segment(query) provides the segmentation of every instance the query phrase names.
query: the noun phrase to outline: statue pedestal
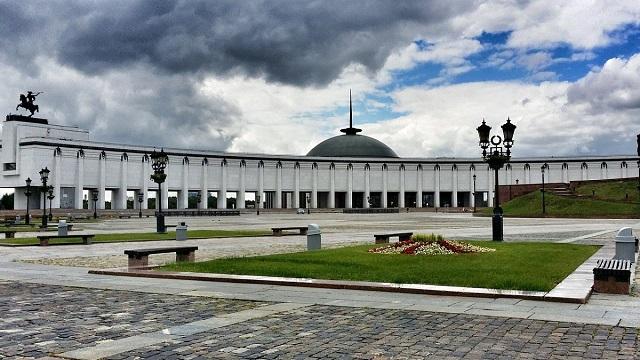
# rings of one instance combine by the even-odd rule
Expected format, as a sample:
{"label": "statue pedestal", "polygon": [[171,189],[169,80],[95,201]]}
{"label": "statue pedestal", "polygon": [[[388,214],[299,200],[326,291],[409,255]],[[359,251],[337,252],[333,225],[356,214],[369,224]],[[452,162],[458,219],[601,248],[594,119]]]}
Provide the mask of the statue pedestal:
{"label": "statue pedestal", "polygon": [[11,114],[6,116],[6,120],[4,121],[16,121],[34,123],[47,125],[49,120],[42,118],[31,117],[20,115],[15,114]]}

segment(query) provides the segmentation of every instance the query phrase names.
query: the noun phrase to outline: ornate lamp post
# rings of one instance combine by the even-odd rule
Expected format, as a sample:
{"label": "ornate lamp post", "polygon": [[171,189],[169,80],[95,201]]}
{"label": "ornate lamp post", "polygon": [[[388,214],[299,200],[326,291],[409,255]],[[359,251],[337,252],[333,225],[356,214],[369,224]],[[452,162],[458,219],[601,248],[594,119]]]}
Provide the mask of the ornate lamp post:
{"label": "ornate lamp post", "polygon": [[47,188],[47,183],[48,177],[50,172],[46,166],[43,170],[42,168],[40,172],[39,172],[41,179],[42,183],[43,205],[43,212],[41,228],[46,229],[48,225],[47,220],[48,220],[46,212],[46,195],[48,187]]}
{"label": "ornate lamp post", "polygon": [[542,214],[544,215],[546,214],[545,199],[545,176],[544,178],[545,173],[545,169],[547,166],[547,164],[545,164],[541,167],[542,183],[542,187],[541,191],[542,197]]}
{"label": "ornate lamp post", "polygon": [[25,224],[28,225],[30,224],[30,216],[29,212],[30,208],[30,196],[32,195],[31,188],[31,183],[32,181],[29,176],[25,181],[26,183],[26,189],[24,193],[26,197],[26,215]]}
{"label": "ornate lamp post", "polygon": [[[640,202],[640,159],[637,164],[638,164],[638,187],[639,197],[638,201]],[[637,151],[639,158],[640,156],[640,134],[638,134],[637,137]]]}
{"label": "ornate lamp post", "polygon": [[261,201],[260,203],[261,199],[260,194],[256,194],[256,209],[257,215],[260,215],[260,210],[259,212]]}
{"label": "ornate lamp post", "polygon": [[491,127],[487,125],[484,120],[477,129],[479,137],[479,145],[483,150],[482,154],[484,160],[495,173],[495,202],[493,211],[492,224],[493,232],[492,237],[493,241],[503,241],[503,211],[500,206],[499,189],[499,169],[503,167],[510,160],[511,154],[510,148],[513,146],[513,134],[516,128],[508,118],[507,121],[502,127],[504,139],[498,135],[490,136]]}
{"label": "ornate lamp post", "polygon": [[476,210],[476,201],[477,203],[476,197],[477,193],[476,192],[476,176],[474,173],[473,178],[473,211],[475,214]]}
{"label": "ornate lamp post", "polygon": [[137,200],[139,204],[139,218],[142,218],[142,204],[144,200],[144,194],[141,192],[137,194]]}
{"label": "ornate lamp post", "polygon": [[165,181],[167,176],[164,172],[169,159],[163,149],[158,153],[154,150],[150,157],[152,162],[152,169],[154,170],[154,174],[151,175],[151,179],[158,184],[157,209],[158,209],[157,216],[157,233],[165,233],[166,231],[164,216],[162,209],[161,184]]}
{"label": "ornate lamp post", "polygon": [[307,192],[306,197],[306,203],[307,213],[310,214],[310,196]]}
{"label": "ornate lamp post", "polygon": [[49,221],[52,221],[53,217],[52,216],[52,201],[55,197],[54,192],[53,194],[54,189],[53,186],[49,186],[48,189],[48,194],[47,199],[49,199],[49,213],[48,218],[49,216]]}
{"label": "ornate lamp post", "polygon": [[94,219],[97,219],[97,202],[99,198],[99,194],[97,190],[92,190],[92,194],[91,192],[93,203],[94,201]]}

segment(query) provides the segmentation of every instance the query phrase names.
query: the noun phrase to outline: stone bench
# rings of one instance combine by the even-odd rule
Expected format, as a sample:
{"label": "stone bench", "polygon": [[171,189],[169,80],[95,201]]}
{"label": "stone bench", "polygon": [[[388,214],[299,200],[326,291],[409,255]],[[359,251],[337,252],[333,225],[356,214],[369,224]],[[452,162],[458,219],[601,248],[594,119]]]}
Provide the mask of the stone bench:
{"label": "stone bench", "polygon": [[593,290],[602,293],[625,294],[629,294],[630,291],[631,261],[627,260],[607,259],[597,260],[596,266],[593,270],[594,280]]}
{"label": "stone bench", "polygon": [[118,217],[122,219],[123,218],[130,218],[133,216],[130,214],[129,214],[122,213],[118,214]]}
{"label": "stone bench", "polygon": [[307,233],[308,227],[304,226],[299,226],[301,227],[277,227],[271,228],[273,237],[274,236],[280,236],[284,235],[282,231],[289,230],[295,230],[299,231],[299,235],[306,235]]}
{"label": "stone bench", "polygon": [[376,244],[389,243],[389,238],[398,236],[399,240],[399,241],[403,241],[410,240],[413,233],[411,232],[401,232],[397,233],[377,234],[374,234],[375,242]]}
{"label": "stone bench", "polygon": [[[77,235],[41,235],[37,236],[38,240],[39,238],[40,246],[49,246],[49,239],[65,239],[78,238],[82,238],[83,244],[87,245],[92,243],[92,239],[96,236],[92,234],[79,234]],[[73,243],[63,243],[66,244],[75,244]]]}
{"label": "stone bench", "polygon": [[176,252],[176,262],[195,262],[195,251],[199,248],[196,246],[185,246],[183,247],[175,247],[155,248],[143,249],[125,250],[124,254],[128,255],[128,268],[131,269],[143,267],[148,267],[148,256],[152,254],[169,253]]}
{"label": "stone bench", "polygon": [[0,231],[0,233],[3,233],[7,239],[10,238],[15,238],[15,235],[16,231],[10,230],[6,230],[4,231]]}

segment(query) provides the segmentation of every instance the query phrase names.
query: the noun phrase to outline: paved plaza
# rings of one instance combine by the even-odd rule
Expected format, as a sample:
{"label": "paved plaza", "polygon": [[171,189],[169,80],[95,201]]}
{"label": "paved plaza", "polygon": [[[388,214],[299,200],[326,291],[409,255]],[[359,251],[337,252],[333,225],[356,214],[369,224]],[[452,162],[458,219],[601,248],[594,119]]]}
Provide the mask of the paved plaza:
{"label": "paved plaza", "polygon": [[[475,359],[514,358],[640,358],[640,296],[594,294],[586,305],[500,298],[480,298],[288,287],[283,286],[119,277],[88,274],[87,268],[119,267],[126,263],[123,249],[181,245],[185,242],[165,241],[41,247],[0,247],[0,358],[134,359],[253,358],[351,358],[374,359],[465,358]],[[245,214],[239,217],[184,219],[192,229],[267,229],[273,226],[319,224],[323,232],[323,246],[341,246],[352,243],[372,242],[374,232],[402,230],[440,233],[455,239],[489,239],[491,234],[490,219],[461,214],[410,213],[375,215],[313,214]],[[615,230],[623,226],[632,226],[635,232],[640,231],[638,220],[558,219],[505,219],[506,241],[547,241],[612,245]],[[302,236],[187,240],[200,248],[196,254],[199,259],[285,252],[305,249],[306,239]],[[154,218],[113,220],[79,226],[87,233],[126,231],[154,231]],[[154,263],[170,261],[172,256],[151,256]]]}

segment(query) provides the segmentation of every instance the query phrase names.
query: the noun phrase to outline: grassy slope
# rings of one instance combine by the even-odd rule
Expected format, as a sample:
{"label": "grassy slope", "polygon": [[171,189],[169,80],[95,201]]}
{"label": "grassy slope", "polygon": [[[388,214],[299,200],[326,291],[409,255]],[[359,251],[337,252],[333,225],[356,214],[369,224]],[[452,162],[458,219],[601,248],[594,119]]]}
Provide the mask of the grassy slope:
{"label": "grassy slope", "polygon": [[542,243],[513,243],[473,242],[478,245],[495,248],[496,252],[486,253],[430,256],[388,255],[366,253],[374,245],[368,245],[299,253],[253,257],[222,259],[196,263],[185,263],[166,265],[163,270],[257,275],[346,280],[356,280],[401,283],[413,283],[524,290],[547,291],[551,289],[598,249],[594,246]]}
{"label": "grassy slope", "polygon": [[[97,234],[92,242],[116,242],[139,241],[168,240],[175,240],[176,236],[175,231],[164,234],[152,233],[126,233],[104,234]],[[261,230],[190,230],[188,233],[189,238],[206,238],[229,237],[244,237],[263,236],[270,235],[271,231]],[[38,238],[15,238],[13,239],[0,239],[0,243],[17,245],[32,244],[39,244]],[[60,240],[51,240],[50,243],[52,244],[64,242],[74,242],[81,243],[82,239],[64,239]]]}
{"label": "grassy slope", "polygon": [[595,198],[597,199],[613,201],[623,201],[638,202],[638,179],[626,179],[624,180],[615,180],[607,182],[580,186],[575,189],[576,193],[591,196],[592,194],[592,190],[595,190]]}
{"label": "grassy slope", "polygon": [[[584,198],[572,198],[557,196],[547,192],[545,194],[546,214],[550,216],[583,217],[599,217],[597,216],[611,217],[620,216],[625,217],[640,216],[640,203],[620,202]],[[502,205],[504,212],[506,216],[542,216],[542,195],[540,191],[535,191],[530,193],[516,198]],[[486,209],[487,214],[491,213],[492,209]]]}

